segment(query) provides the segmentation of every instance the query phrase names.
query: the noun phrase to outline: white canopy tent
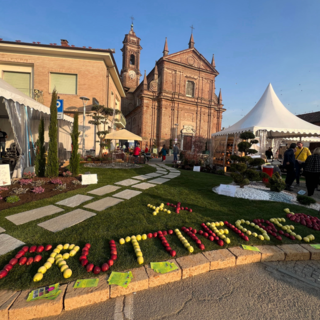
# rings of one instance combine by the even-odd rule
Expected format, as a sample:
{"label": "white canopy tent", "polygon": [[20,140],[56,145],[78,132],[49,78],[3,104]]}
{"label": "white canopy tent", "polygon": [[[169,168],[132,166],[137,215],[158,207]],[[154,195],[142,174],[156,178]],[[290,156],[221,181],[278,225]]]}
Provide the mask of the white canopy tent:
{"label": "white canopy tent", "polygon": [[225,137],[227,142],[229,136],[233,136],[233,147],[232,152],[234,152],[234,148],[241,133],[247,131],[252,131],[256,136],[259,141],[259,145],[258,145],[260,153],[264,153],[267,147],[267,143],[270,146],[274,146],[275,152],[279,147],[280,143],[285,140],[299,141],[320,141],[320,127],[305,121],[292,114],[281,102],[275,93],[270,82],[261,98],[251,111],[238,122],[222,131],[212,134],[213,144],[215,139]]}
{"label": "white canopy tent", "polygon": [[121,129],[123,130],[113,131],[113,132],[106,135],[105,138],[107,140],[129,140],[142,141],[142,138],[139,136],[125,129]]}
{"label": "white canopy tent", "polygon": [[[45,125],[45,142],[49,142],[48,129],[50,121],[50,108],[47,107],[31,98],[9,84],[0,78],[0,128],[8,134],[6,147],[9,148],[12,143],[15,143],[19,156],[18,160],[15,164],[13,170],[13,177],[20,177],[23,173],[24,168],[34,165],[35,149],[35,144],[38,138],[38,128],[40,119],[44,119]],[[74,118],[64,115],[64,119],[59,121],[59,151],[64,150],[71,151],[71,138],[69,134],[71,126]]]}

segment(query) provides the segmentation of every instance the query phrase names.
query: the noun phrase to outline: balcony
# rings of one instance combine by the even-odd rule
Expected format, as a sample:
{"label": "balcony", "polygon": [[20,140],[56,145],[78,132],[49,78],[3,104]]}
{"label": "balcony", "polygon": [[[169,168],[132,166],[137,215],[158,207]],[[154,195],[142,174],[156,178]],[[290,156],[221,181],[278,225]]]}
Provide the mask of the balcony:
{"label": "balcony", "polygon": [[121,114],[115,115],[114,121],[114,125],[118,128],[125,128],[126,126],[126,119],[122,113],[123,112],[119,113]]}

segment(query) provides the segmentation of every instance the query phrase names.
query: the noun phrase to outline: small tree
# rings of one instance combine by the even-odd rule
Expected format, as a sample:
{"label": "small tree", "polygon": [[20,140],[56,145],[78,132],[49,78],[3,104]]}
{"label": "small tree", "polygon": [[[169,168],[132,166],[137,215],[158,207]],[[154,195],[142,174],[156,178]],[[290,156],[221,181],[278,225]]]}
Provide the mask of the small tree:
{"label": "small tree", "polygon": [[285,189],[286,185],[282,178],[278,172],[275,173],[271,176],[273,177],[269,177],[267,187],[269,187],[271,191],[280,192]]}
{"label": "small tree", "polygon": [[77,176],[79,174],[80,156],[78,153],[79,146],[79,142],[78,142],[80,131],[79,133],[78,126],[78,113],[75,113],[74,119],[72,132],[71,133],[72,145],[73,147],[70,160],[70,164],[69,166],[73,176]]}
{"label": "small tree", "polygon": [[44,121],[45,120],[41,119],[40,120],[38,131],[39,135],[38,139],[36,143],[36,149],[35,168],[35,172],[36,176],[40,177],[44,177],[45,175],[45,166],[46,162],[45,157],[44,135]]}
{"label": "small tree", "polygon": [[258,152],[254,149],[251,149],[252,145],[258,143],[258,140],[254,140],[255,136],[252,132],[248,131],[249,132],[244,132],[239,136],[243,141],[238,144],[238,150],[244,154],[244,156],[233,155],[229,158],[235,162],[231,164],[230,168],[232,172],[231,176],[236,184],[240,185],[241,188],[250,183],[250,181],[260,181],[264,178],[270,178],[266,173],[260,172],[254,169],[254,167],[264,165],[264,160],[260,158],[253,159],[247,154],[254,154]]}
{"label": "small tree", "polygon": [[93,115],[91,115],[91,116],[93,120],[89,121],[90,124],[94,124],[96,127],[96,133],[99,139],[100,150],[99,153],[99,157],[102,157],[102,152],[103,148],[108,144],[105,141],[105,136],[110,132],[107,130],[107,126],[108,118],[114,114],[116,115],[122,113],[119,110],[110,108],[106,108],[102,105],[96,105],[92,107]]}
{"label": "small tree", "polygon": [[58,149],[57,140],[58,127],[57,114],[57,92],[55,88],[52,93],[52,98],[50,108],[50,115],[49,136],[49,140],[48,161],[46,171],[46,176],[49,177],[55,177],[59,175]]}

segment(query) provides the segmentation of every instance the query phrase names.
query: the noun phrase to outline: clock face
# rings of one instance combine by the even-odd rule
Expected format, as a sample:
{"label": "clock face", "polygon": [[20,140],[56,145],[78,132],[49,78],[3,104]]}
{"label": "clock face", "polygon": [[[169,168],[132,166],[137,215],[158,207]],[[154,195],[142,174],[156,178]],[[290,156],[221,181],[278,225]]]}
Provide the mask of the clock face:
{"label": "clock face", "polygon": [[130,69],[129,74],[130,79],[134,79],[136,76],[136,75],[135,71],[131,70]]}

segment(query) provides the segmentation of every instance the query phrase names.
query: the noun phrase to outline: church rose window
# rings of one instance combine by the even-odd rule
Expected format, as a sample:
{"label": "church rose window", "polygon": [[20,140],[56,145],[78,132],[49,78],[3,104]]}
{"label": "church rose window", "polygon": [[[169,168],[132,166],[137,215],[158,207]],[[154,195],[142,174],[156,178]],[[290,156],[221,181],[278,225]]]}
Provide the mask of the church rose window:
{"label": "church rose window", "polygon": [[135,65],[135,57],[132,53],[130,56],[130,65]]}
{"label": "church rose window", "polygon": [[195,85],[193,81],[187,81],[186,86],[186,96],[190,97],[194,97],[194,87]]}

